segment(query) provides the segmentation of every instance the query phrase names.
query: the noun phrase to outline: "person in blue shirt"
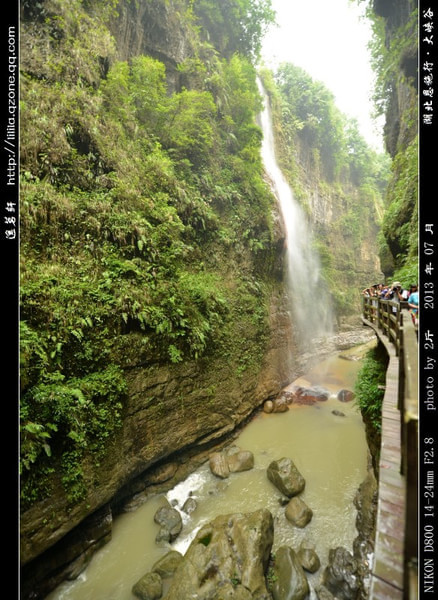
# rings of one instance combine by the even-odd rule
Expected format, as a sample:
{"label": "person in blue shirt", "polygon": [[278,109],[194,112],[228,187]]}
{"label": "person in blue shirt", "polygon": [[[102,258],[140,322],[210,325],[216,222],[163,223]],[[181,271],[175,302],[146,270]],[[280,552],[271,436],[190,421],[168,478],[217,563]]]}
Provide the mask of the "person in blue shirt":
{"label": "person in blue shirt", "polygon": [[418,318],[419,296],[418,289],[417,285],[410,285],[410,294],[408,299],[408,303],[409,309],[411,313],[414,324],[418,324]]}

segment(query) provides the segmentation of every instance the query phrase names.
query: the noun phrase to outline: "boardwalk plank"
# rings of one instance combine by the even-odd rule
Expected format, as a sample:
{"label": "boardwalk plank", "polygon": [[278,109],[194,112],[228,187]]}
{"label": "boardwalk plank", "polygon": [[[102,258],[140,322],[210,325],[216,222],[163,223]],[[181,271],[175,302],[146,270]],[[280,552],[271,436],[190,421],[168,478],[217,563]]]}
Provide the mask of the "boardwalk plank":
{"label": "boardwalk plank", "polygon": [[377,578],[374,578],[370,587],[370,599],[375,600],[403,600],[403,591]]}
{"label": "boardwalk plank", "polygon": [[[373,567],[370,582],[369,600],[402,600],[406,597],[416,599],[416,593],[406,589],[407,596],[403,593],[406,544],[405,535],[407,492],[405,477],[401,475],[402,437],[402,421],[398,405],[399,371],[403,366],[393,344],[387,336],[395,332],[386,332],[363,316],[363,322],[374,330],[385,347],[389,357],[389,361],[386,373],[385,390],[382,409],[382,423],[380,457],[379,461],[377,517]],[[397,335],[404,331],[396,326]]]}

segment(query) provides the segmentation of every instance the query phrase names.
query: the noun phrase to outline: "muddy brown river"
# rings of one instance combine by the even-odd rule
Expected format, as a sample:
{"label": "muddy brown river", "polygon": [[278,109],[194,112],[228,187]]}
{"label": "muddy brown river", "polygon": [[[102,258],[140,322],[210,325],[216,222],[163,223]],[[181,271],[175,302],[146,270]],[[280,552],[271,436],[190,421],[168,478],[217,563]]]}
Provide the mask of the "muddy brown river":
{"label": "muddy brown river", "polygon": [[[198,506],[189,516],[182,512],[184,524],[182,533],[173,544],[156,545],[155,539],[159,526],[154,523],[154,514],[163,503],[163,495],[152,497],[134,511],[121,515],[115,520],[112,540],[94,556],[90,564],[77,580],[62,584],[48,598],[52,600],[134,600],[131,588],[163,554],[172,548],[184,553],[199,527],[218,515],[236,512],[251,512],[259,508],[267,508],[273,513],[275,524],[274,549],[285,544],[297,549],[302,540],[313,544],[322,564],[318,572],[308,577],[312,589],[319,581],[328,558],[328,549],[343,546],[351,551],[353,540],[358,535],[355,527],[356,511],[353,500],[360,484],[365,477],[367,466],[367,448],[363,421],[354,400],[347,403],[336,399],[339,389],[352,389],[367,346],[362,346],[325,360],[291,385],[324,387],[330,394],[328,400],[311,405],[291,405],[286,413],[268,414],[260,413],[248,424],[234,443],[242,449],[253,451],[256,466],[250,471],[231,474],[228,479],[221,480],[212,475],[207,463],[166,494],[166,498],[180,509],[188,497],[194,498]],[[301,497],[313,512],[313,518],[304,529],[295,527],[284,517],[284,508],[279,501],[281,495],[267,479],[266,470],[271,461],[283,457],[291,457],[306,480],[306,487]],[[344,416],[333,414],[333,410],[342,412]]]}

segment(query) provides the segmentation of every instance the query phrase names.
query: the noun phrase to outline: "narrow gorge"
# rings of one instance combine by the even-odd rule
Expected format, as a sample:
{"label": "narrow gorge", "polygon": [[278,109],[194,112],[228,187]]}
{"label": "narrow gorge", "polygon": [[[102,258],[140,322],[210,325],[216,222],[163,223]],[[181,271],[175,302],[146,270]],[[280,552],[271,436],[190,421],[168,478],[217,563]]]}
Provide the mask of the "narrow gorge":
{"label": "narrow gorge", "polygon": [[[328,106],[339,127],[350,129],[333,107],[331,93],[319,87],[322,103],[299,114],[302,98],[290,94],[290,89],[314,91],[315,82],[291,64],[274,73],[256,67],[264,31],[274,18],[269,2],[231,2],[233,10],[209,1],[163,0],[75,1],[45,0],[36,4],[26,0],[21,5],[21,406],[21,591],[23,600],[44,599],[64,581],[78,578],[97,551],[109,542],[115,522],[135,498],[160,497],[203,467],[211,455],[231,445],[262,412],[262,405],[279,397],[285,388],[337,353],[370,340],[359,324],[360,291],[366,283],[383,278],[378,243],[388,166],[354,133],[343,148],[334,145],[333,121],[323,133],[316,126],[320,106]],[[291,234],[263,157],[264,132],[260,126],[260,113],[269,104],[272,108],[273,132],[279,163],[304,221],[298,232]],[[311,244],[308,269],[293,293],[289,283],[298,273],[287,254],[300,234]],[[315,316],[315,300],[331,310]],[[301,304],[314,309],[300,316],[293,310]]]}

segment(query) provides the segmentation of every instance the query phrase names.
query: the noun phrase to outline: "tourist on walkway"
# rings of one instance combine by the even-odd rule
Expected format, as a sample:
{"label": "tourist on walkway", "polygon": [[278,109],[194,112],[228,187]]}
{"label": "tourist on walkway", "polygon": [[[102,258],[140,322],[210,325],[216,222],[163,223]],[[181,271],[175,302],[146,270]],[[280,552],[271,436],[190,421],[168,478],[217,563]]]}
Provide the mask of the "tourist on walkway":
{"label": "tourist on walkway", "polygon": [[401,283],[396,281],[392,285],[388,290],[385,296],[385,299],[399,302],[404,299],[402,293],[403,292],[402,288]]}
{"label": "tourist on walkway", "polygon": [[410,285],[410,294],[408,300],[408,304],[410,313],[411,313],[414,324],[417,325],[418,323],[418,316],[419,298],[418,289],[417,285]]}
{"label": "tourist on walkway", "polygon": [[[399,303],[404,300],[402,293],[402,287],[400,282],[397,281],[392,284],[384,298],[388,300]],[[397,312],[397,307],[392,305],[392,311],[395,315]]]}
{"label": "tourist on walkway", "polygon": [[385,289],[385,294],[387,290],[383,283],[379,283],[376,287],[376,291],[377,295],[379,298],[383,296],[383,293]]}

